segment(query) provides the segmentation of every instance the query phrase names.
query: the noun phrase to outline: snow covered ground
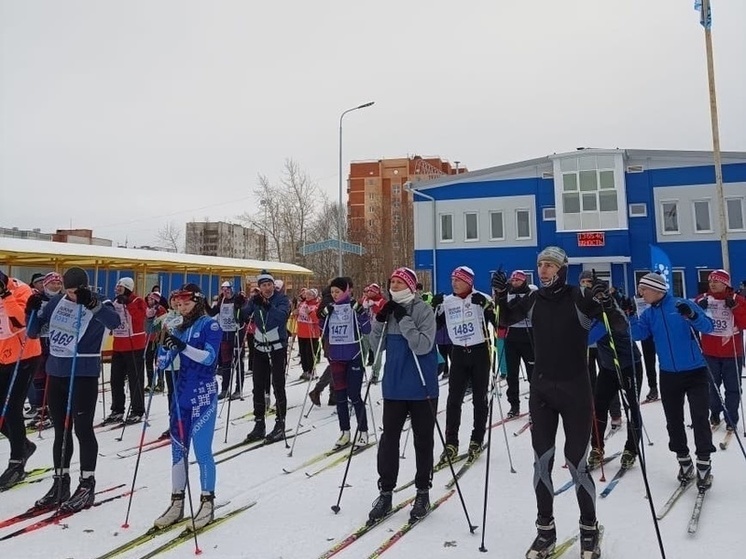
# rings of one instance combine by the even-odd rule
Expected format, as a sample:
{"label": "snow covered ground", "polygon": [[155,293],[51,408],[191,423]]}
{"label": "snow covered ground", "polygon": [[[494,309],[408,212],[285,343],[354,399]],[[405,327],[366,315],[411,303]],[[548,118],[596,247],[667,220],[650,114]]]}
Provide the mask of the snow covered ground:
{"label": "snow covered ground", "polygon": [[[377,494],[376,451],[370,448],[352,460],[338,515],[329,508],[336,503],[344,470],[344,463],[311,478],[305,475],[326,464],[326,460],[289,474],[283,473],[332,446],[339,432],[331,407],[315,408],[302,424],[311,431],[298,437],[292,458],[282,443],[251,451],[217,466],[217,502],[231,502],[218,512],[226,512],[255,500],[257,505],[198,537],[203,557],[226,558],[289,559],[315,558],[363,523]],[[530,433],[512,435],[524,422],[520,419],[505,425],[516,472],[510,473],[502,427],[494,429],[490,471],[489,503],[486,526],[482,521],[486,452],[460,481],[471,522],[480,528],[471,535],[457,493],[385,553],[386,558],[416,558],[522,557],[535,534]],[[164,447],[142,454],[128,529],[122,528],[128,500],[120,499],[80,513],[57,524],[1,542],[3,558],[83,559],[96,557],[147,530],[170,501],[170,448]],[[743,544],[746,463],[735,438],[727,451],[713,455],[714,483],[705,503],[697,535],[688,536],[687,527],[696,492],[691,489],[659,525],[668,558],[740,557]],[[642,559],[661,557],[639,466],[629,472],[606,499],[598,498],[598,518],[605,527],[603,558]],[[660,507],[676,486],[677,463],[667,446],[667,436],[660,402],[643,406],[643,415],[653,446],[646,446],[650,484],[656,507]],[[97,467],[97,489],[131,483],[136,457],[120,458],[115,453],[138,443],[142,426],[129,426],[119,443],[120,430],[100,432],[98,436],[101,456]],[[409,517],[404,509],[336,556],[349,559],[366,557]],[[51,486],[50,479],[0,493],[0,520],[24,511]],[[555,512],[560,540],[577,530],[578,512],[573,490],[556,497]],[[167,426],[166,396],[155,395],[146,440],[155,439]],[[51,432],[45,431],[42,439],[31,436],[39,447],[26,469],[51,466]],[[411,479],[414,471],[414,453],[410,439],[401,463],[400,484]],[[235,418],[251,411],[251,379],[246,380],[246,401],[233,401],[230,415]],[[172,531],[120,557],[141,557],[177,533]],[[229,428],[228,443],[241,441],[254,424],[244,421]],[[431,502],[446,492],[448,470],[435,474]],[[158,557],[183,558],[195,554],[192,540]],[[464,405],[461,442],[464,452],[471,425],[471,403]],[[288,388],[289,405],[300,405],[305,396],[306,383]],[[213,448],[217,451],[224,447],[226,408],[219,419]],[[377,427],[381,425],[380,385],[370,389]],[[559,458],[554,471],[555,488],[570,478]],[[623,449],[623,433],[608,440],[607,453]],[[295,429],[301,407],[296,407],[288,413],[288,427]],[[8,456],[8,441],[0,441],[0,463],[5,464]],[[32,522],[28,521],[0,530],[0,538]],[[415,493],[411,488],[395,495],[395,503]],[[195,464],[191,469],[195,497],[199,491]],[[610,480],[619,466],[616,460],[605,469]],[[487,555],[478,551],[484,529]],[[599,472],[594,474],[599,494],[604,487]],[[288,381],[296,379],[301,371],[293,365]],[[440,408],[444,409],[447,387],[441,390]],[[577,545],[564,556],[578,557]],[[556,446],[561,450],[563,436],[559,433]],[[717,444],[724,434],[722,430],[714,436]],[[437,416],[444,428],[445,413]],[[436,457],[443,446],[436,442]],[[499,418],[497,405],[493,422]]]}

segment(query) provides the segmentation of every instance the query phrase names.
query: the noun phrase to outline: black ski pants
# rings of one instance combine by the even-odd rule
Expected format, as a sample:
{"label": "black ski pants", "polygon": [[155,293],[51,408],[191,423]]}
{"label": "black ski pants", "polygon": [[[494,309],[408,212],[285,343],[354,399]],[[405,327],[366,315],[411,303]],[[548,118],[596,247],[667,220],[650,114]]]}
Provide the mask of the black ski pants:
{"label": "black ski pants", "polygon": [[705,460],[716,450],[712,443],[712,433],[709,421],[709,376],[706,367],[696,369],[684,372],[671,372],[660,370],[660,394],[666,419],[667,429],[669,436],[669,449],[679,455],[689,455],[684,415],[684,398],[688,399],[690,414],[694,433],[696,456]]}
{"label": "black ski pants", "polygon": [[65,435],[65,420],[67,412],[70,377],[60,377],[50,376],[48,401],[50,416],[54,427],[53,462],[55,469],[69,468],[74,448],[74,442],[72,438],[72,427],[75,427],[75,434],[80,446],[80,472],[93,472],[96,468],[98,452],[98,445],[93,426],[98,396],[98,377],[74,377],[73,386],[72,405],[70,411],[70,416],[72,420],[68,426],[66,438],[64,459],[62,455],[63,439]]}
{"label": "black ski pants", "polygon": [[[594,398],[595,424],[593,428],[593,446],[602,450],[604,449],[604,438],[606,430],[609,407],[614,397],[621,389],[616,371],[601,367],[599,371]],[[621,373],[624,384],[623,390],[629,406],[630,420],[627,424],[627,440],[625,444],[625,449],[637,455],[637,446],[635,441],[642,438],[639,402],[640,385],[642,378],[642,365],[639,361],[632,366],[622,369]]]}
{"label": "black ski pants", "polygon": [[144,349],[129,351],[116,351],[112,353],[111,362],[110,380],[112,400],[111,407],[111,413],[125,414],[125,392],[124,385],[126,378],[128,382],[130,399],[130,414],[144,416],[145,411],[144,398]]}
{"label": "black ski pants", "polygon": [[243,360],[245,352],[244,347],[244,330],[240,329],[236,331],[224,332],[220,347],[218,371],[221,377],[221,391],[226,393],[226,395],[230,394],[231,388],[231,373],[233,373],[235,380],[235,390],[239,392],[243,392],[243,384],[245,372]]}
{"label": "black ski pants", "polygon": [[2,425],[2,434],[6,436],[10,444],[10,460],[23,460],[26,440],[26,428],[23,415],[23,407],[31,380],[40,357],[33,357],[19,361],[18,371],[12,387],[10,386],[16,363],[0,365],[0,414],[6,401],[10,388],[10,397],[8,401],[8,405]]}
{"label": "black ski pants", "polygon": [[299,337],[298,342],[300,358],[302,370],[305,373],[311,373],[313,370],[316,363],[316,356],[319,352],[319,338],[303,338]]}
{"label": "black ski pants", "polygon": [[[588,371],[591,384],[591,388],[594,394],[595,393],[598,374],[598,369],[600,369],[600,363],[598,360],[598,351],[596,347],[588,347]],[[615,392],[610,403],[608,410],[612,418],[621,418],[622,414],[621,410],[621,406],[618,394]]]}
{"label": "black ski pants", "polygon": [[385,399],[383,405],[383,432],[380,437],[377,460],[379,479],[378,485],[381,491],[393,491],[397,483],[399,467],[401,433],[408,414],[410,416],[416,465],[415,484],[417,489],[430,490],[432,480],[434,441],[435,415],[437,411],[437,398],[428,400],[391,400]]}
{"label": "black ski pants", "polygon": [[263,420],[266,412],[265,393],[269,393],[269,385],[273,389],[276,401],[277,419],[284,421],[286,416],[287,403],[285,387],[285,370],[287,355],[287,347],[282,347],[269,353],[257,350],[254,355],[253,386],[253,394],[254,414],[257,422]]}
{"label": "black ski pants", "polygon": [[526,368],[527,379],[530,383],[534,365],[534,354],[533,343],[528,336],[531,335],[527,332],[511,337],[510,333],[505,339],[504,344],[505,357],[507,370],[507,385],[506,396],[511,407],[516,409],[520,407],[520,392],[519,388],[520,382],[520,364],[522,359]]}
{"label": "black ski pants", "polygon": [[481,445],[484,439],[488,414],[488,403],[487,396],[490,373],[490,347],[486,342],[471,347],[453,346],[451,354],[452,359],[449,377],[449,390],[446,409],[446,444],[459,445],[459,433],[463,400],[469,382],[471,382],[473,398],[473,426],[470,440]]}
{"label": "black ski pants", "polygon": [[641,344],[644,364],[649,389],[658,388],[656,365],[656,351],[653,337],[651,335],[648,339],[642,340]]}
{"label": "black ski pants", "polygon": [[534,483],[537,505],[537,522],[545,526],[553,517],[554,489],[552,479],[552,470],[554,462],[556,437],[560,417],[561,417],[565,436],[564,456],[576,489],[576,495],[580,512],[580,524],[592,525],[596,522],[595,484],[587,468],[587,456],[592,426],[592,396],[590,383],[584,375],[572,380],[559,382],[543,380],[541,376],[534,375],[530,390],[529,408],[533,425],[531,431],[534,454]]}

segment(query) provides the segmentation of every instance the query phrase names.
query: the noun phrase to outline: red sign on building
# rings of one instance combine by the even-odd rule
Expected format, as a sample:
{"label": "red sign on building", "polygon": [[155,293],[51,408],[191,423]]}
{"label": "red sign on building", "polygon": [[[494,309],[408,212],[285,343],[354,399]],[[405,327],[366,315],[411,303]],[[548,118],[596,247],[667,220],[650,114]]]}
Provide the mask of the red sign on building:
{"label": "red sign on building", "polygon": [[579,247],[601,247],[605,246],[605,232],[582,232],[577,234],[577,242]]}

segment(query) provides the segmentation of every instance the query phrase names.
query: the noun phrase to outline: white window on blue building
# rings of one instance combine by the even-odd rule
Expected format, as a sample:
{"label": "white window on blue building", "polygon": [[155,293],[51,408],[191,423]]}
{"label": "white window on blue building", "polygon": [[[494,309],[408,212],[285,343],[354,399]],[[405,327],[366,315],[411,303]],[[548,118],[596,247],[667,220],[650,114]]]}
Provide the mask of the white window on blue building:
{"label": "white window on blue building", "polygon": [[465,220],[465,241],[478,241],[479,237],[478,214],[475,212],[468,212],[464,214]]}
{"label": "white window on blue building", "polygon": [[553,207],[546,207],[542,209],[542,219],[545,221],[556,221],[556,209]]}
{"label": "white window on blue building", "polygon": [[744,222],[743,198],[728,198],[726,201],[726,208],[727,230],[730,231],[742,231],[745,229]]}
{"label": "white window on blue building", "polygon": [[627,227],[627,211],[620,211],[620,207],[626,210],[626,198],[623,167],[623,157],[621,152],[610,151],[601,153],[583,152],[560,156],[554,160],[555,192],[557,231],[579,231],[590,230],[623,229]]}
{"label": "white window on blue building", "polygon": [[453,242],[454,239],[453,234],[453,214],[440,214],[440,238],[441,242]]}
{"label": "white window on blue building", "polygon": [[701,200],[697,201],[693,201],[692,208],[694,217],[695,233],[710,233],[713,231],[712,226],[712,222],[710,212],[710,205],[709,200]]}
{"label": "white window on blue building", "polygon": [[490,217],[490,240],[504,240],[505,236],[504,232],[504,228],[503,211],[492,211],[489,213]]}
{"label": "white window on blue building", "polygon": [[530,218],[530,210],[526,209],[516,209],[516,239],[523,240],[532,238]]}
{"label": "white window on blue building", "polygon": [[661,220],[663,224],[663,234],[675,234],[680,233],[678,214],[678,201],[661,201]]}

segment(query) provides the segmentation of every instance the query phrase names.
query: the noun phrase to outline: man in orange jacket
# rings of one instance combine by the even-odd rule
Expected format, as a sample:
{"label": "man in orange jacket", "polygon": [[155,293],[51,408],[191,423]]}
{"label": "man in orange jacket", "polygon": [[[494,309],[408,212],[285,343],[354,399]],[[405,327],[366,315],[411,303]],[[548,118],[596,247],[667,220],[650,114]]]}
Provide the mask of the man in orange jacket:
{"label": "man in orange jacket", "polygon": [[23,405],[32,375],[41,352],[41,346],[38,339],[28,339],[26,332],[27,319],[25,314],[26,302],[33,292],[27,284],[0,272],[0,406],[0,430],[9,440],[11,449],[8,467],[0,476],[0,491],[9,489],[24,479],[26,462],[36,449],[35,445],[27,439],[23,414]]}

